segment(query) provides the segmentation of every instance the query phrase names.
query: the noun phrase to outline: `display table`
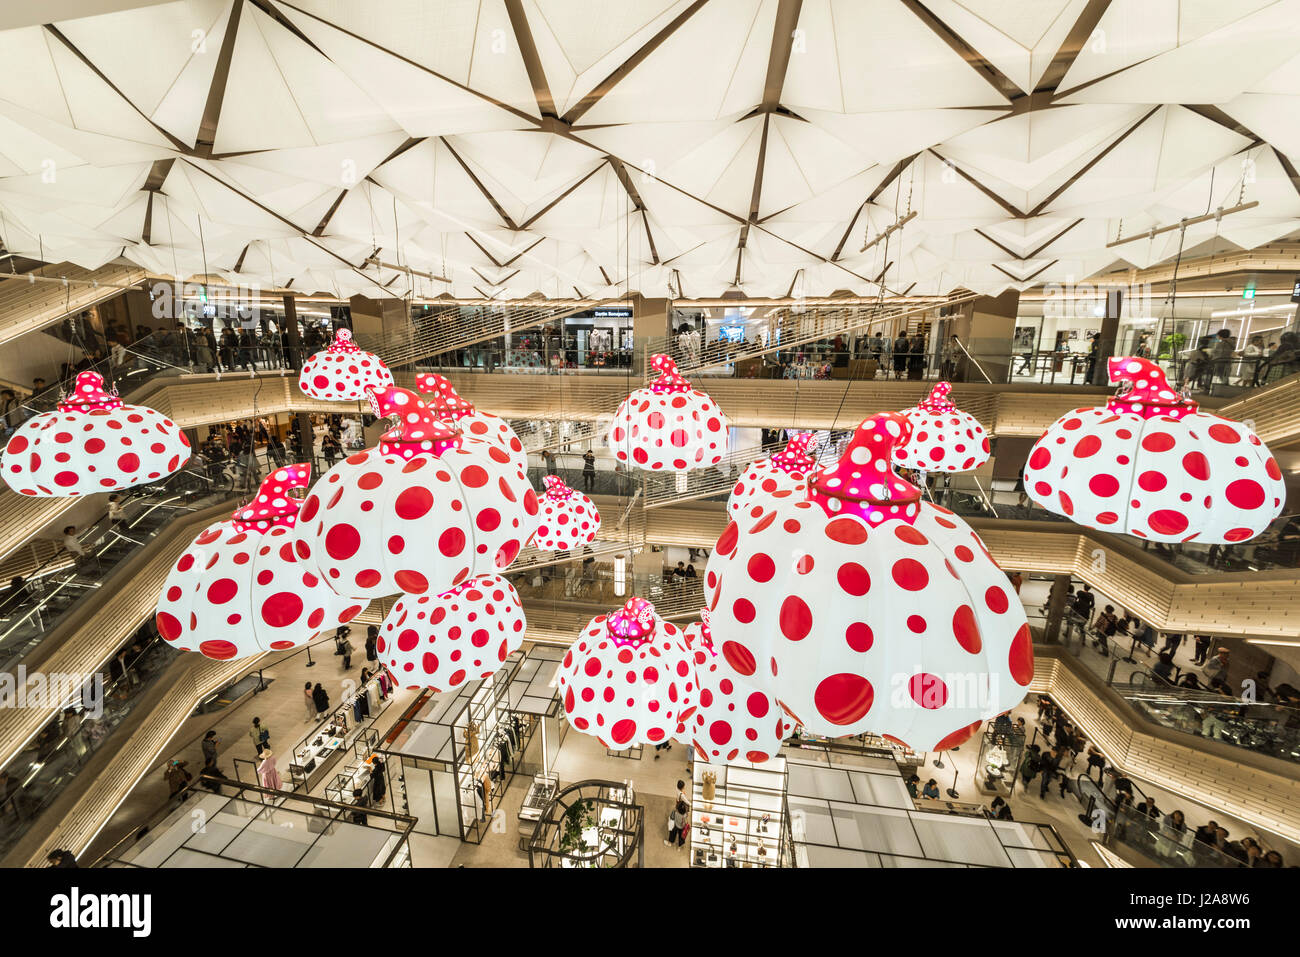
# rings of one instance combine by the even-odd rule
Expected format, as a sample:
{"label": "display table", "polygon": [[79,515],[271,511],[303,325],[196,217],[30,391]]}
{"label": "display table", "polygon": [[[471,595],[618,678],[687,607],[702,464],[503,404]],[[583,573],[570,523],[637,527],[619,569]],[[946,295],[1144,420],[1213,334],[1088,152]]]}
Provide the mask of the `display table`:
{"label": "display table", "polygon": [[558,790],[558,775],[538,773],[534,778],[523,800],[518,816],[519,844],[520,850],[527,850],[538,822]]}

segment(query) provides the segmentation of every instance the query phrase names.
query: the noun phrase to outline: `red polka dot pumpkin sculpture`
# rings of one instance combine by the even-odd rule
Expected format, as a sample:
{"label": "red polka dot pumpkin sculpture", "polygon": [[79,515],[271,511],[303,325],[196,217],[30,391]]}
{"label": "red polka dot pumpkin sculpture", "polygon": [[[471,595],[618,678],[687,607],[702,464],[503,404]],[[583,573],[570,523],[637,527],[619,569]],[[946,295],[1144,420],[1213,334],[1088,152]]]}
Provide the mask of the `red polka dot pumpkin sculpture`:
{"label": "red polka dot pumpkin sculpture", "polygon": [[599,531],[601,522],[599,511],[588,496],[569,487],[556,475],[543,476],[545,491],[540,497],[541,519],[532,542],[535,547],[544,551],[563,551],[581,547],[594,541]]}
{"label": "red polka dot pumpkin sculpture", "polygon": [[501,417],[488,413],[477,411],[474,405],[460,396],[444,376],[434,373],[418,373],[416,377],[417,390],[432,396],[429,402],[440,420],[454,425],[466,436],[498,444],[510,455],[512,460],[525,473],[528,467],[527,456],[523,444],[511,426]]}
{"label": "red polka dot pumpkin sculpture", "polygon": [[339,596],[299,559],[293,549],[293,529],[299,513],[299,501],[288,496],[289,489],[307,487],[311,466],[301,463],[276,470],[265,479],[252,502],[236,510],[231,520],[207,527],[175,563],[164,585],[155,618],[160,635],[175,647],[224,661],[297,646],[325,630],[352,619],[363,610],[365,604]]}
{"label": "red polka dot pumpkin sculpture", "polygon": [[713,646],[708,609],[701,609],[701,621],[687,626],[683,633],[693,656],[697,686],[697,708],[674,736],[691,744],[697,756],[706,761],[725,762],[738,760],[761,763],[778,754],[783,743],[793,730],[794,724],[774,699],[748,682],[737,678],[720,660]]}
{"label": "red polka dot pumpkin sculpture", "polygon": [[797,433],[789,439],[784,450],[751,463],[734,486],[727,503],[728,513],[734,518],[742,515],[751,515],[755,518],[762,514],[766,502],[773,498],[779,499],[806,492],[808,475],[817,463],[809,451],[814,439],[813,432]]}
{"label": "red polka dot pumpkin sculpture", "polygon": [[191,456],[190,443],[180,427],[153,409],[125,404],[114,394],[105,393],[101,374],[89,370],[78,373],[73,393],[59,402],[57,411],[36,415],[15,430],[4,451],[3,474],[8,485],[20,494],[38,497],[70,497],[122,489],[160,479],[177,472]]}
{"label": "red polka dot pumpkin sculpture", "polygon": [[382,625],[376,651],[395,677],[407,687],[428,687],[438,693],[495,673],[509,654],[521,647],[527,623],[520,599],[512,584],[496,574],[468,580],[449,591],[438,595],[405,595],[397,601]]}
{"label": "red polka dot pumpkin sculpture", "polygon": [[313,398],[336,401],[359,401],[366,398],[368,388],[382,389],[394,384],[393,376],[385,363],[376,356],[363,350],[353,342],[351,332],[344,327],[335,332],[334,340],[327,348],[314,354],[304,363],[299,376],[299,389]]}
{"label": "red polka dot pumpkin sculpture", "polygon": [[633,597],[620,610],[593,618],[565,654],[557,676],[569,723],[577,730],[597,737],[608,750],[624,750],[639,744],[659,744],[672,737],[679,725],[690,717],[694,705],[695,689],[692,661],[680,630],[657,614],[651,602]]}
{"label": "red polka dot pumpkin sculpture", "polygon": [[318,481],[304,502],[296,532],[296,547],[301,558],[339,593],[363,600],[401,592],[419,594],[444,592],[472,577],[494,573],[509,566],[537,526],[539,507],[527,477],[498,445],[461,435],[457,429],[438,420],[429,406],[414,393],[396,386],[372,393],[378,414],[393,417],[397,425],[382,436],[378,447],[348,456]]}
{"label": "red polka dot pumpkin sculpture", "polygon": [[1265,445],[1247,425],[1199,411],[1197,403],[1173,390],[1159,366],[1140,358],[1111,358],[1108,365],[1111,382],[1131,385],[1108,401],[1107,406],[1074,410],[1052,424],[1031,450],[1024,474],[1025,491],[1039,504],[1084,526],[1165,542],[1231,543],[1244,541],[1259,535],[1282,510],[1285,494],[1281,471]]}
{"label": "red polka dot pumpkin sculpture", "polygon": [[726,454],[728,431],[727,418],[706,393],[693,389],[690,383],[678,373],[675,363],[666,355],[659,354],[652,357],[650,365],[661,373],[649,386],[632,392],[619,406],[608,436],[608,446],[618,460],[647,470],[688,471],[717,465]]}
{"label": "red polka dot pumpkin sculpture", "polygon": [[904,411],[912,426],[911,436],[908,441],[895,448],[893,460],[897,466],[929,472],[963,472],[979,468],[989,460],[990,444],[986,431],[974,416],[960,410],[950,401],[951,384],[939,381],[933,388],[930,394],[915,407]]}
{"label": "red polka dot pumpkin sculpture", "polygon": [[860,425],[838,463],[813,474],[807,497],[773,501],[762,517],[732,520],[717,543],[705,575],[713,642],[723,656],[719,665],[774,697],[809,732],[833,737],[871,732],[887,735],[918,751],[942,750],[962,743],[983,720],[1020,703],[1033,675],[1032,643],[1026,617],[1006,577],[968,524],[945,509],[922,501],[919,490],[896,475],[890,465],[893,449],[908,437],[909,420],[893,412],[874,415]]}

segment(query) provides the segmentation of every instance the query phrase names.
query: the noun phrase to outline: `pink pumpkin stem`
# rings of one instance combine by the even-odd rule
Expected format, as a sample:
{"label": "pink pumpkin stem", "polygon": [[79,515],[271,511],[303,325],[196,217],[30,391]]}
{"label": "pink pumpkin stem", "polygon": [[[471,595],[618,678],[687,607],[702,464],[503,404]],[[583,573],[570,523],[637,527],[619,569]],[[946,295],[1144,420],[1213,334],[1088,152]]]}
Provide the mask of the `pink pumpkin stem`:
{"label": "pink pumpkin stem", "polygon": [[815,436],[810,431],[796,434],[789,439],[784,450],[775,454],[771,458],[771,466],[775,469],[786,472],[801,472],[805,473],[812,469],[815,464],[815,458],[807,452]]}
{"label": "pink pumpkin stem", "polygon": [[116,394],[109,394],[103,390],[103,375],[91,370],[85,370],[77,375],[73,392],[61,400],[58,407],[60,412],[87,413],[98,410],[111,411],[121,408],[124,404]]}
{"label": "pink pumpkin stem", "polygon": [[275,470],[264,479],[252,501],[237,509],[232,516],[232,526],[241,531],[265,531],[274,526],[295,527],[301,501],[288,495],[291,489],[309,487],[312,470],[310,463],[298,463]]}
{"label": "pink pumpkin stem", "polygon": [[653,604],[644,598],[634,597],[629,599],[622,608],[609,615],[606,622],[606,630],[613,643],[619,646],[626,645],[637,646],[653,637],[656,630],[655,610]]}
{"label": "pink pumpkin stem", "polygon": [[340,328],[336,332],[333,340],[326,351],[330,353],[349,353],[361,351],[353,340],[351,331],[346,328]]}
{"label": "pink pumpkin stem", "polygon": [[676,363],[668,356],[664,354],[655,354],[651,359],[651,367],[660,372],[660,376],[650,383],[649,388],[656,394],[683,393],[693,391],[690,382],[678,373]]}
{"label": "pink pumpkin stem", "polygon": [[545,486],[544,494],[547,499],[558,502],[563,501],[571,497],[575,493],[562,479],[554,475],[547,475],[542,478]]}
{"label": "pink pumpkin stem", "polygon": [[1108,360],[1108,374],[1112,384],[1128,383],[1131,387],[1118,393],[1107,402],[1108,411],[1136,414],[1144,418],[1166,416],[1176,419],[1197,411],[1199,403],[1178,393],[1170,384],[1163,369],[1149,359],[1134,357],[1113,357]]}
{"label": "pink pumpkin stem", "polygon": [[458,394],[454,387],[446,377],[436,373],[418,373],[416,377],[416,386],[418,391],[435,396],[431,404],[440,418],[456,420],[475,412],[475,406]]}
{"label": "pink pumpkin stem", "polygon": [[893,449],[907,441],[911,433],[911,424],[905,416],[897,412],[883,412],[864,419],[838,462],[815,473],[810,481],[809,499],[820,505],[829,517],[847,514],[854,514],[873,527],[897,519],[913,525],[919,513],[920,489],[900,477],[893,469],[891,460]]}
{"label": "pink pumpkin stem", "polygon": [[382,435],[379,445],[381,454],[392,454],[408,460],[418,454],[441,455],[446,449],[459,446],[460,430],[441,421],[430,406],[410,390],[389,385],[381,390],[370,386],[367,391],[375,414],[380,417],[393,417],[394,427]]}
{"label": "pink pumpkin stem", "polygon": [[918,407],[928,412],[935,413],[942,413],[955,411],[956,407],[949,398],[952,386],[946,381],[937,382],[927,397],[918,403]]}

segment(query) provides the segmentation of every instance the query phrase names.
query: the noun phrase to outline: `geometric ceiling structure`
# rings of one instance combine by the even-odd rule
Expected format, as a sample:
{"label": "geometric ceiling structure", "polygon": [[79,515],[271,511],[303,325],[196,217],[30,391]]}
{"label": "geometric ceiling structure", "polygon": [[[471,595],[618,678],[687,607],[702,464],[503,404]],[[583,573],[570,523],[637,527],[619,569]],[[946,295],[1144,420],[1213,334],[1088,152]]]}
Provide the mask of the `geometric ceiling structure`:
{"label": "geometric ceiling structure", "polygon": [[[101,0],[98,15],[44,24],[37,12],[6,11],[0,29],[0,241],[8,252],[92,268],[123,258],[155,272],[345,296],[606,297],[632,292],[689,297],[898,292],[939,295],[962,287],[983,294],[1083,278],[1114,265],[1150,266],[1178,252],[1179,231],[1143,235],[1179,220],[1254,201],[1254,208],[1187,228],[1184,244],[1252,248],[1300,231],[1300,0],[624,0],[595,8],[588,0],[184,0],[138,4]],[[1108,249],[1117,236],[1144,238]]]}

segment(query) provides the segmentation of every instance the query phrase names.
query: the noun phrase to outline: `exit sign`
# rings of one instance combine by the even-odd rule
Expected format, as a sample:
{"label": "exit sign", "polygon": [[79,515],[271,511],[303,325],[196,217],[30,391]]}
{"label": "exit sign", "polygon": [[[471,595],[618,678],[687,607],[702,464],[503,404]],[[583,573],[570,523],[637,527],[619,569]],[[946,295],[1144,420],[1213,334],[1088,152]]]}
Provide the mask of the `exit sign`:
{"label": "exit sign", "polygon": [[1249,283],[1243,288],[1242,298],[1245,300],[1252,300],[1255,298],[1256,290],[1256,285],[1253,283]]}

